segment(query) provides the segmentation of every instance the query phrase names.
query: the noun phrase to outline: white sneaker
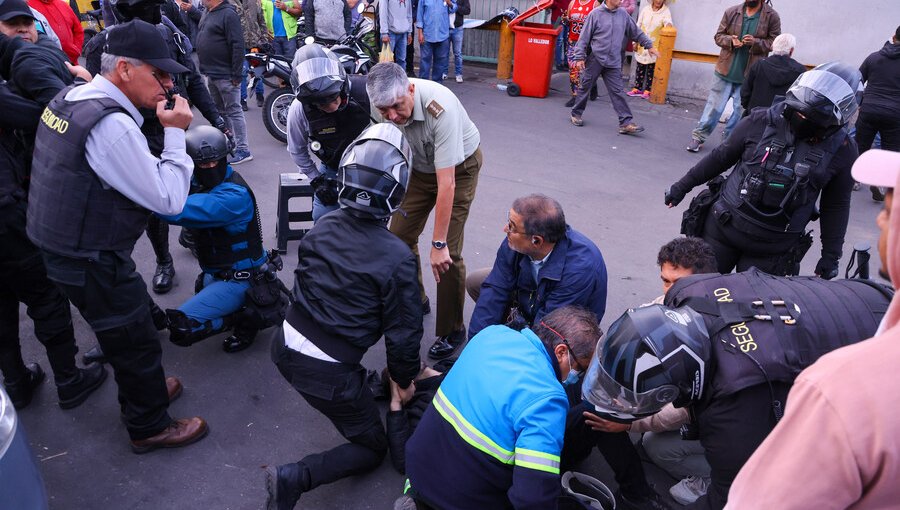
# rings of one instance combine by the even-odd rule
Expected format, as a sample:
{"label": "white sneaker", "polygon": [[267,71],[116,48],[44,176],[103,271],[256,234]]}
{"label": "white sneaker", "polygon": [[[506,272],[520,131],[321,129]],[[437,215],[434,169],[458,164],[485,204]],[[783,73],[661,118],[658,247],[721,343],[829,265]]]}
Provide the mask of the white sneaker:
{"label": "white sneaker", "polygon": [[709,479],[693,476],[689,476],[671,487],[669,491],[672,497],[679,503],[683,505],[688,505],[693,503],[700,497],[706,494],[709,483]]}
{"label": "white sneaker", "polygon": [[448,75],[446,74],[442,74],[442,80],[446,80],[448,77]]}
{"label": "white sneaker", "polygon": [[456,82],[459,83],[463,83],[464,80],[463,79],[462,75],[456,75],[455,78]]}

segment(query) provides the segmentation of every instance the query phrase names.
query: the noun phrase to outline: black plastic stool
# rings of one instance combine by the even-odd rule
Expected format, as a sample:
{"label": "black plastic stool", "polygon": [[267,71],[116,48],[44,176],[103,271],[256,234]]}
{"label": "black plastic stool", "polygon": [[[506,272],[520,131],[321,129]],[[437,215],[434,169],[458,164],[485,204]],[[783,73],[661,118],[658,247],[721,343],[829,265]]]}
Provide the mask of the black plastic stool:
{"label": "black plastic stool", "polygon": [[[287,244],[289,240],[300,240],[310,228],[291,229],[290,224],[294,222],[312,222],[312,199],[314,192],[307,179],[299,173],[281,173],[278,197],[277,220],[276,226],[277,250],[282,253],[287,252]],[[290,198],[310,197],[309,208],[301,211],[291,211],[289,206]]]}

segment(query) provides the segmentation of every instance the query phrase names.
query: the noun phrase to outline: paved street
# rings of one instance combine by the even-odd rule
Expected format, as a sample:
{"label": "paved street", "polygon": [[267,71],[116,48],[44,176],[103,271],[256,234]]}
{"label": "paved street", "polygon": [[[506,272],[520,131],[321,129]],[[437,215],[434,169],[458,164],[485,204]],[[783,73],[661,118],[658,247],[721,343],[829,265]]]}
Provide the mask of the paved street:
{"label": "paved street", "polygon": [[[219,336],[187,348],[174,346],[161,334],[166,374],[181,377],[185,393],[169,410],[173,417],[203,416],[210,423],[210,435],[196,445],[139,456],[132,453],[119,413],[112,377],[83,405],[69,412],[59,409],[52,381],[45,382],[31,405],[20,413],[43,473],[52,509],[260,509],[265,501],[262,466],[297,461],[306,454],[328,449],[344,441],[326,419],[311,409],[280,375],[269,358],[269,333],[264,331],[249,350],[235,354],[223,353]],[[636,121],[647,128],[641,136],[617,135],[615,115],[601,86],[599,101],[588,104],[582,129],[571,125],[566,107],[567,75],[555,74],[551,94],[547,99],[513,98],[495,88],[494,69],[466,67],[466,83],[446,82],[461,99],[481,133],[484,162],[476,198],[468,223],[464,256],[469,270],[491,265],[495,251],[504,237],[501,229],[513,198],[537,191],[560,200],[570,224],[593,239],[604,253],[610,278],[607,313],[602,322],[604,329],[627,308],[649,301],[661,293],[656,258],[659,246],[678,235],[681,216],[690,198],[674,211],[663,206],[663,190],[712,148],[719,137],[721,125],[699,156],[683,150],[699,113],[697,104],[654,106],[639,98],[630,98]],[[236,167],[253,188],[259,203],[267,247],[274,247],[278,174],[295,170],[284,146],[269,136],[262,124],[260,109],[252,102],[247,118],[254,161]],[[403,479],[386,460],[376,472],[316,489],[300,498],[298,509],[388,509],[402,490]],[[855,193],[841,268],[842,273],[854,242],[867,241],[873,246],[872,275],[878,268],[874,219],[880,207],[865,190]],[[177,245],[177,227],[170,234],[178,284],[171,293],[155,297],[162,308],[174,308],[191,295],[198,266],[187,250]],[[31,324],[22,307],[21,322],[24,357],[50,369],[43,350],[33,336]],[[151,279],[155,264],[149,243],[142,237],[134,256],[146,281]],[[601,458],[595,454],[581,469],[614,484]],[[93,335],[78,313],[74,312],[81,353],[94,343]],[[290,243],[281,277],[288,286],[292,285],[297,242]],[[378,344],[364,358],[367,368],[384,368],[384,345]],[[803,263],[804,274],[811,273],[819,256],[818,238]],[[433,339],[433,316],[426,316],[422,350],[425,354]],[[653,479],[663,493],[673,481],[655,471]],[[422,239],[424,248],[430,240],[430,225]],[[434,304],[434,281],[426,283]],[[467,299],[467,316],[474,305]]]}

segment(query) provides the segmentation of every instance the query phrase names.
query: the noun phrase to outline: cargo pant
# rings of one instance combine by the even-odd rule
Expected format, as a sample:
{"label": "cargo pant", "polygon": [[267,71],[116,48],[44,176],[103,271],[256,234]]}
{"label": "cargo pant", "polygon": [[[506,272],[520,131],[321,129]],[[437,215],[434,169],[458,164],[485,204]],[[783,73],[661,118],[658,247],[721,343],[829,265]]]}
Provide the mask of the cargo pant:
{"label": "cargo pant", "polygon": [[[452,264],[447,272],[441,275],[440,281],[437,285],[437,306],[435,332],[436,336],[446,336],[463,328],[463,317],[466,271],[462,255],[465,224],[474,198],[480,169],[483,161],[480,147],[475,152],[455,168],[455,193],[446,242],[452,259]],[[436,203],[438,187],[436,174],[413,171],[410,176],[407,192],[400,208],[407,214],[394,214],[389,229],[411,248],[419,261],[419,280],[423,303],[426,297],[422,283],[422,261],[418,251],[418,242],[430,214]],[[424,263],[430,264],[430,258],[426,257]]]}

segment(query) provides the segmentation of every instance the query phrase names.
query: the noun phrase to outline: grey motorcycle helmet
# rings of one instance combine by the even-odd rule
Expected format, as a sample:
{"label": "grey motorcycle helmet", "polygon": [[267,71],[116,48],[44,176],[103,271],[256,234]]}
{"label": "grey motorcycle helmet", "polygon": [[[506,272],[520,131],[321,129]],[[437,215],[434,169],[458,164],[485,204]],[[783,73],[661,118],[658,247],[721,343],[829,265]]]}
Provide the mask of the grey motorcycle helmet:
{"label": "grey motorcycle helmet", "polygon": [[379,123],[366,128],[346,149],[341,159],[337,176],[340,187],[338,201],[341,208],[356,216],[380,219],[387,219],[398,210],[407,190],[412,162],[412,151],[403,133],[394,125],[387,123]]}
{"label": "grey motorcycle helmet", "polygon": [[332,51],[318,44],[306,44],[297,50],[292,61],[291,85],[297,100],[309,106],[331,102],[339,96],[343,99],[347,98],[350,86],[349,79],[338,58]]}

